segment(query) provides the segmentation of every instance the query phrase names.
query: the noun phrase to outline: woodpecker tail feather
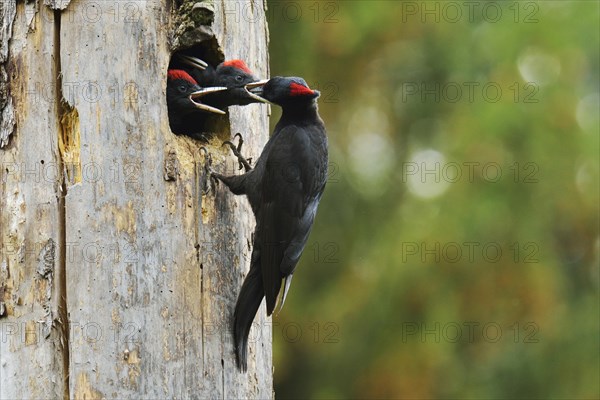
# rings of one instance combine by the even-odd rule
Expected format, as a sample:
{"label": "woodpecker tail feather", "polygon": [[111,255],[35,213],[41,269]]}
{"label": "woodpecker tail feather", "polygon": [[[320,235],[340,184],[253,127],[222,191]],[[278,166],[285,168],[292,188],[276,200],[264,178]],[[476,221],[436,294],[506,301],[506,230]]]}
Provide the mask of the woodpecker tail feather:
{"label": "woodpecker tail feather", "polygon": [[275,308],[277,309],[276,314],[277,315],[280,313],[283,307],[289,290],[293,275],[291,274],[284,278],[284,291],[280,293],[279,299],[278,300],[278,304]]}
{"label": "woodpecker tail feather", "polygon": [[234,337],[238,368],[244,373],[247,369],[247,350],[249,333],[255,316],[264,296],[263,282],[259,263],[253,263],[248,274],[245,279],[238,297],[234,314]]}

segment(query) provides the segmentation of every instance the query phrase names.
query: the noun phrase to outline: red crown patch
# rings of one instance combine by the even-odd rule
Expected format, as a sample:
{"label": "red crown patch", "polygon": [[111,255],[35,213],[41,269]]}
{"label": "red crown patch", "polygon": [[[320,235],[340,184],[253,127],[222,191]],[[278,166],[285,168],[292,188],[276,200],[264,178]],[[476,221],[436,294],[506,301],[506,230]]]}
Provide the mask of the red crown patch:
{"label": "red crown patch", "polygon": [[314,91],[303,85],[292,82],[290,85],[290,96],[296,96],[315,95]]}
{"label": "red crown patch", "polygon": [[252,72],[245,63],[244,61],[237,59],[233,60],[230,60],[223,62],[222,66],[232,67],[243,71],[249,74],[252,74]]}
{"label": "red crown patch", "polygon": [[190,83],[190,84],[197,85],[197,83],[186,71],[180,70],[169,70],[168,73],[168,79],[173,80],[181,79],[186,81]]}

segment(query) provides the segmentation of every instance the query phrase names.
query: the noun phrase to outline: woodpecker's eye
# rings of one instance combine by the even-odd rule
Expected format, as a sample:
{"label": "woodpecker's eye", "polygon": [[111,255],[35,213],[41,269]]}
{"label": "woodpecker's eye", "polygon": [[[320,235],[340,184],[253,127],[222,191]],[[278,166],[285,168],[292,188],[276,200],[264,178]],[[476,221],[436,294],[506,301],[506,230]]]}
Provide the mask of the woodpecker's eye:
{"label": "woodpecker's eye", "polygon": [[243,77],[241,75],[237,75],[239,76],[235,76],[237,77],[235,78],[237,82],[241,82],[243,81]]}
{"label": "woodpecker's eye", "polygon": [[183,93],[186,92],[187,89],[185,85],[180,85],[178,88],[179,91]]}

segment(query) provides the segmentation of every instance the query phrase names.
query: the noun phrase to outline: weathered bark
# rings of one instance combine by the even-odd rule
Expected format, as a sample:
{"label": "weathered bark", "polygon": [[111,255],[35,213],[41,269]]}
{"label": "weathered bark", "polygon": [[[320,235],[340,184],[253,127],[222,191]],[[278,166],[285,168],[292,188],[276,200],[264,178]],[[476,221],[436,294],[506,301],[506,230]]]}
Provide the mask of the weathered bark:
{"label": "weathered bark", "polygon": [[[0,74],[5,71],[7,79],[0,77],[0,111],[14,107],[14,119],[0,119],[2,178],[0,189],[0,399],[8,398],[265,398],[272,397],[271,328],[261,309],[250,348],[249,373],[237,373],[230,330],[234,303],[249,262],[253,218],[246,200],[232,195],[222,188],[203,196],[204,158],[197,141],[170,133],[165,100],[166,71],[172,49],[193,45],[212,36],[210,52],[219,58],[244,58],[259,77],[267,76],[267,32],[263,2],[218,0],[196,4],[152,2],[44,1],[1,3]],[[226,124],[207,148],[213,155],[215,169],[233,171],[237,163],[219,143],[233,132],[243,132],[247,154],[256,156],[268,137],[267,106],[232,107]]]}

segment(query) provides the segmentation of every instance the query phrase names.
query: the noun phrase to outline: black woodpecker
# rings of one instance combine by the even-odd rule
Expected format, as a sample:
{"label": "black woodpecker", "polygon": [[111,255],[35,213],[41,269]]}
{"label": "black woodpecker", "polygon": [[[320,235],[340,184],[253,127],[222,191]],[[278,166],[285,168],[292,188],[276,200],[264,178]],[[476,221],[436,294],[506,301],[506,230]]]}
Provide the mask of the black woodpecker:
{"label": "black woodpecker", "polygon": [[177,134],[183,134],[188,124],[188,119],[199,113],[207,113],[221,111],[197,101],[202,97],[210,93],[221,92],[228,89],[224,87],[215,87],[201,88],[193,78],[185,71],[180,70],[172,69],[168,71],[167,80],[167,89],[166,93],[169,119],[171,130]]}
{"label": "black woodpecker", "polygon": [[[267,100],[282,107],[282,115],[253,169],[246,167],[247,172],[242,175],[226,176],[213,172],[214,177],[221,181],[236,195],[246,195],[256,218],[256,225],[250,269],[244,281],[235,307],[233,328],[238,368],[245,372],[247,368],[247,352],[249,331],[262,299],[266,297],[267,315],[272,315],[279,297],[279,310],[283,306],[297,264],[307,242],[327,179],[328,159],[328,147],[325,126],[318,113],[317,98],[320,92],[310,89],[303,79],[294,77],[274,77],[264,85],[257,85],[250,90]],[[284,290],[279,296],[283,280]]]}
{"label": "black woodpecker", "polygon": [[[188,108],[183,109],[179,108],[172,109],[169,96],[169,92],[176,97],[178,90],[168,90],[173,80],[168,79],[167,96],[171,129],[175,134],[184,134],[196,138],[203,138],[202,132],[197,132],[204,124],[207,119],[214,115],[226,115],[225,109],[230,106],[237,105],[241,106],[266,101],[249,90],[256,86],[263,84],[267,81],[261,81],[254,77],[252,73],[242,60],[231,60],[223,62],[214,68],[197,58],[179,55],[175,64],[179,68],[170,71],[182,72],[188,75],[202,90],[189,99],[195,103],[192,109]],[[176,85],[182,85],[179,81]]]}
{"label": "black woodpecker", "polygon": [[235,105],[241,106],[259,102],[265,102],[264,99],[256,95],[249,90],[255,85],[263,85],[267,80],[262,81],[257,79],[253,74],[244,61],[237,59],[224,61],[214,68],[198,58],[182,55],[178,55],[179,62],[188,66],[185,69],[201,87],[226,87],[227,91],[217,92],[203,98],[203,103],[216,108],[222,109]]}

